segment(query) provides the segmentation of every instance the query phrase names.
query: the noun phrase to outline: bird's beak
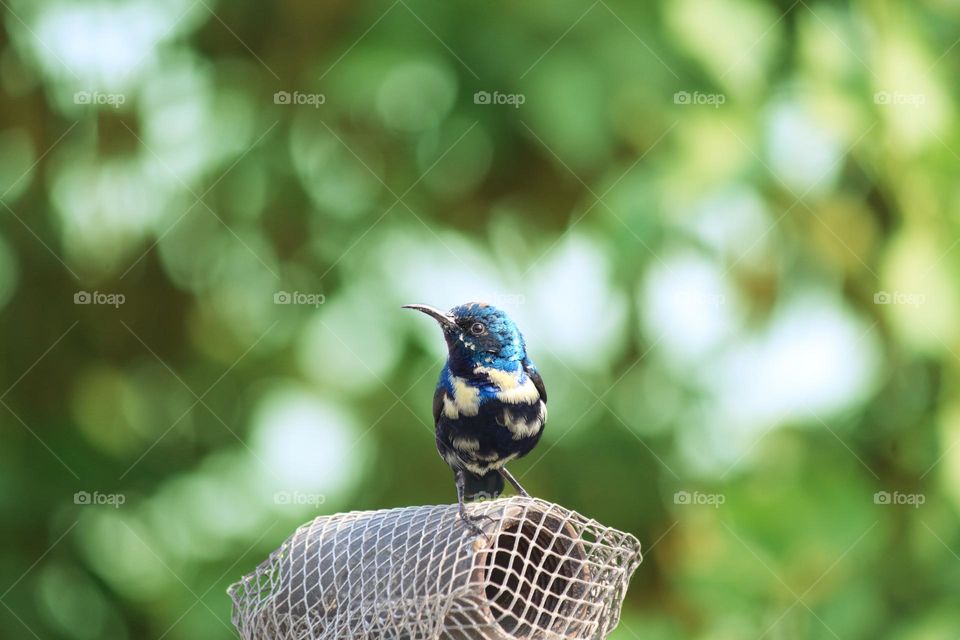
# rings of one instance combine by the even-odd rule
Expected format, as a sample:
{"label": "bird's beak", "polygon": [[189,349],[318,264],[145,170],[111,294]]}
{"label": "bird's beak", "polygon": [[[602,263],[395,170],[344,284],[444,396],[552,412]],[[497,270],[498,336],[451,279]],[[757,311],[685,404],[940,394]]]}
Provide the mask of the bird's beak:
{"label": "bird's beak", "polygon": [[428,315],[435,319],[445,331],[457,328],[456,324],[452,317],[445,313],[437,309],[427,305],[419,304],[411,304],[409,305],[403,305],[402,308],[413,309],[419,311]]}

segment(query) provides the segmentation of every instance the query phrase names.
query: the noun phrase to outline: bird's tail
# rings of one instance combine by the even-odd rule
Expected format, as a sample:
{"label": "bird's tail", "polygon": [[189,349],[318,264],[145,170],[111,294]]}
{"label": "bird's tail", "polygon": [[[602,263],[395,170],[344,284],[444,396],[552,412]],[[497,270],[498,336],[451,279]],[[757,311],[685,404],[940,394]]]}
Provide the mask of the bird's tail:
{"label": "bird's tail", "polygon": [[464,501],[471,502],[496,498],[503,492],[504,486],[504,479],[497,471],[492,471],[482,476],[478,476],[469,472],[464,473],[465,478],[464,495]]}

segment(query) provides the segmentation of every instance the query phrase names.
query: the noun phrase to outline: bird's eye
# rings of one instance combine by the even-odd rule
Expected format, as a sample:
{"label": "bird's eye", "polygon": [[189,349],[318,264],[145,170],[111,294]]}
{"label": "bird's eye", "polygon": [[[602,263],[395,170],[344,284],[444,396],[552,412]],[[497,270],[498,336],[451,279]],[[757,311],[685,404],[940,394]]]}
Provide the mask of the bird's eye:
{"label": "bird's eye", "polygon": [[485,331],[485,327],[481,322],[476,322],[471,325],[470,330],[472,334],[477,335],[482,335]]}

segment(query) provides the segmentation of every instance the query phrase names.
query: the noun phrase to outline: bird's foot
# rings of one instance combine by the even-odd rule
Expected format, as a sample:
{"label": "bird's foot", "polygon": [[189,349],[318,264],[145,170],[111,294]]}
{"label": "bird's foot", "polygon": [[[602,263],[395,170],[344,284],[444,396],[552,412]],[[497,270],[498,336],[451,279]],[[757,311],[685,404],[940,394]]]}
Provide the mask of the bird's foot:
{"label": "bird's foot", "polygon": [[468,515],[462,508],[459,513],[459,516],[469,530],[476,536],[484,535],[489,541],[489,535],[477,524],[486,520],[496,524],[496,519],[486,514],[474,515]]}

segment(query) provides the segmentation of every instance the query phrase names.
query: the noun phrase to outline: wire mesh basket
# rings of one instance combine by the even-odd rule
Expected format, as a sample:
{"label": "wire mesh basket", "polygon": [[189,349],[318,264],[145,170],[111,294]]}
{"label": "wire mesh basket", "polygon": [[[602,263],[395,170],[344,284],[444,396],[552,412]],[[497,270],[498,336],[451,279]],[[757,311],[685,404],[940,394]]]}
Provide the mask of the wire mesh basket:
{"label": "wire mesh basket", "polygon": [[227,590],[234,603],[233,621],[244,640],[307,640],[361,638],[400,640],[455,639],[581,639],[605,637],[617,623],[630,576],[641,562],[640,542],[631,535],[604,526],[560,506],[536,498],[514,497],[466,506],[471,516],[486,516],[478,522],[485,535],[474,535],[458,517],[456,505],[428,506],[322,516],[301,527],[258,567]]}

